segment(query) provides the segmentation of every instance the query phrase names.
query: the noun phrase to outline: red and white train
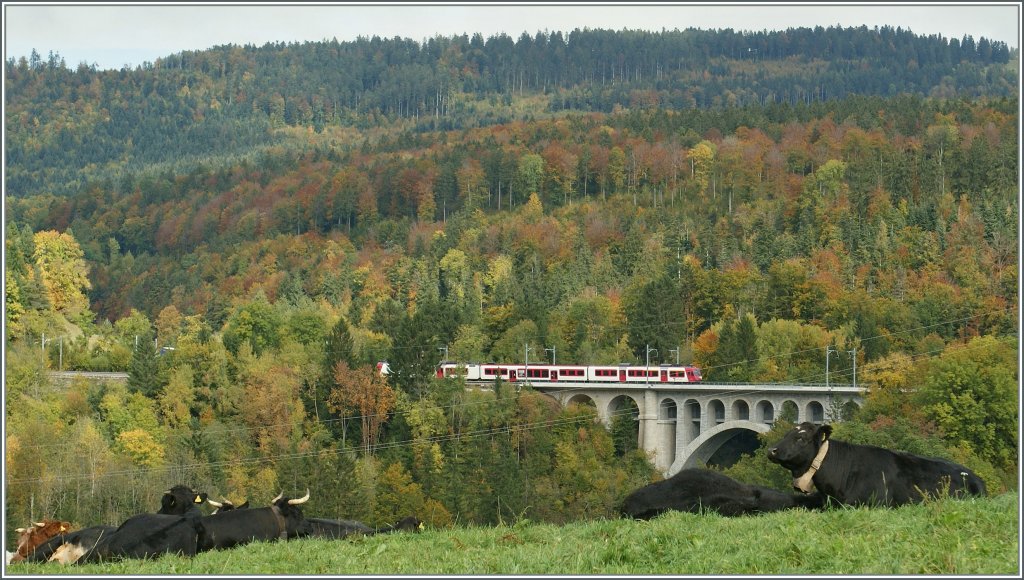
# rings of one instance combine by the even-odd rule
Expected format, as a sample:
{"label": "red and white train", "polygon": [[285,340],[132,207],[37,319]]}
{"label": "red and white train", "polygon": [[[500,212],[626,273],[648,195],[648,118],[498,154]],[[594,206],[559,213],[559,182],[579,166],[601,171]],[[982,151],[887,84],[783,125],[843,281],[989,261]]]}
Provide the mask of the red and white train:
{"label": "red and white train", "polygon": [[[589,366],[571,365],[476,363],[459,363],[448,361],[442,361],[437,368],[437,378],[463,376],[468,382],[492,382],[499,377],[506,382],[528,382],[532,384],[575,383],[687,383],[700,382],[702,379],[699,367],[663,364],[657,366],[611,365],[599,365]],[[378,363],[378,368],[383,375],[388,374],[389,368],[386,362]]]}

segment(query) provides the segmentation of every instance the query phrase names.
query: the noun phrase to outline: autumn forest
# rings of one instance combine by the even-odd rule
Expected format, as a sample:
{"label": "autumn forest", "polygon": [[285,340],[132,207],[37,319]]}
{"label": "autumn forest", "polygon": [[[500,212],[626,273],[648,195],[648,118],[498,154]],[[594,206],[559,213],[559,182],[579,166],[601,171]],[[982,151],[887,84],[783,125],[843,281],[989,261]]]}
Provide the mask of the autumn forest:
{"label": "autumn forest", "polygon": [[[592,30],[490,38],[473,36],[216,47],[109,72],[37,54],[5,62],[5,466],[8,530],[47,515],[89,526],[152,510],[161,490],[182,482],[234,500],[263,504],[281,490],[312,489],[313,514],[383,524],[413,513],[432,526],[610,518],[626,493],[661,476],[637,447],[636,423],[627,408],[604,426],[590,406],[563,407],[532,389],[467,390],[459,380],[433,378],[439,360],[520,362],[525,357],[583,364],[640,363],[653,347],[660,362],[695,363],[709,382],[824,383],[826,348],[853,354],[831,359],[831,381],[866,386],[865,405],[836,427],[841,438],[954,459],[977,470],[994,494],[1018,486],[1019,51],[986,39],[922,37],[900,29],[820,28],[768,33]],[[756,454],[723,469],[743,481],[788,489],[788,475]],[[51,370],[126,371],[127,381],[54,380]],[[382,378],[374,365],[386,359],[393,373]]]}

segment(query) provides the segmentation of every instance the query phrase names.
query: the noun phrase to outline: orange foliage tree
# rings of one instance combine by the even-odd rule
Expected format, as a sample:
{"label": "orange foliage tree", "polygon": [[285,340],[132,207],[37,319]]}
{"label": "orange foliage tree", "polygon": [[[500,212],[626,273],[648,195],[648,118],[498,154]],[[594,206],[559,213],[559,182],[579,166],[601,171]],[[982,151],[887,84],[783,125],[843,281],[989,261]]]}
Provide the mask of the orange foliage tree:
{"label": "orange foliage tree", "polygon": [[361,420],[362,445],[366,452],[370,453],[378,442],[381,428],[388,414],[395,406],[396,396],[384,377],[371,367],[350,368],[346,362],[340,360],[335,367],[334,377],[336,386],[329,394],[327,402],[330,411],[346,416],[358,412]]}

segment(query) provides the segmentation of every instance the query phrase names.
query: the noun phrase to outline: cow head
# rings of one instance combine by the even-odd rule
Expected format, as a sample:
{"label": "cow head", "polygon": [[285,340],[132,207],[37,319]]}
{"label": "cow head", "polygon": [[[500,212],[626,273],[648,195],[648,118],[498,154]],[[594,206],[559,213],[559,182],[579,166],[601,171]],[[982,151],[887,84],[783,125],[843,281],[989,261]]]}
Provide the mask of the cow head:
{"label": "cow head", "polygon": [[828,439],[832,432],[832,427],[828,425],[816,425],[807,421],[796,426],[790,431],[773,447],[768,452],[768,459],[773,462],[791,471],[793,475],[797,476],[807,471],[815,457],[821,444]]}
{"label": "cow head", "polygon": [[207,499],[207,503],[216,508],[210,515],[222,513],[238,509],[245,509],[249,507],[248,500],[236,506],[228,499],[222,497],[222,502],[217,502],[211,499]]}
{"label": "cow head", "polygon": [[156,513],[171,515],[183,515],[198,507],[207,500],[207,494],[203,492],[198,492],[187,486],[183,485],[177,485],[164,492],[161,502],[161,509]]}
{"label": "cow head", "polygon": [[407,516],[397,522],[394,526],[395,531],[396,530],[418,532],[424,529],[424,523],[414,516]]}
{"label": "cow head", "polygon": [[15,562],[23,560],[39,546],[54,536],[68,532],[71,528],[71,523],[64,521],[49,519],[45,519],[41,522],[35,522],[29,528],[18,528],[14,530],[19,534],[16,551],[12,556],[10,562]]}
{"label": "cow head", "polygon": [[310,533],[310,523],[306,521],[302,511],[299,506],[307,502],[310,496],[308,488],[306,495],[300,498],[289,498],[284,496],[283,492],[273,499],[271,503],[272,509],[283,518],[285,523],[284,528],[288,538],[307,535]]}

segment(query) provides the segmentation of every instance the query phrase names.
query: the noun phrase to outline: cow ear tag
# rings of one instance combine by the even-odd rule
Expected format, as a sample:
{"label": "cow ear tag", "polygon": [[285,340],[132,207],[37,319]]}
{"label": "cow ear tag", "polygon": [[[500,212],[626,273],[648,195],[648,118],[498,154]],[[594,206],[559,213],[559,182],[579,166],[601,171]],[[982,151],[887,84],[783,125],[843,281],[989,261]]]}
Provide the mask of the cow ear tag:
{"label": "cow ear tag", "polygon": [[202,498],[198,495],[197,495],[194,500],[194,503],[200,504],[203,502]]}

